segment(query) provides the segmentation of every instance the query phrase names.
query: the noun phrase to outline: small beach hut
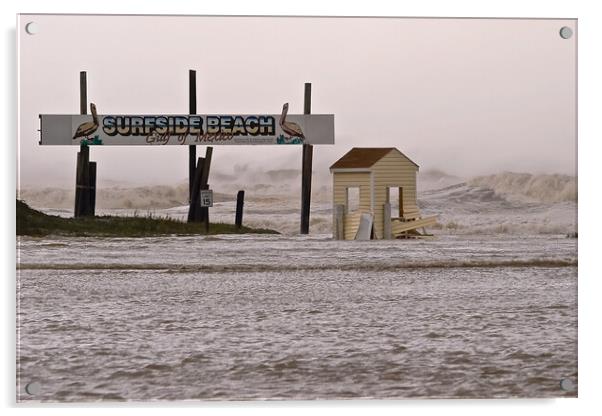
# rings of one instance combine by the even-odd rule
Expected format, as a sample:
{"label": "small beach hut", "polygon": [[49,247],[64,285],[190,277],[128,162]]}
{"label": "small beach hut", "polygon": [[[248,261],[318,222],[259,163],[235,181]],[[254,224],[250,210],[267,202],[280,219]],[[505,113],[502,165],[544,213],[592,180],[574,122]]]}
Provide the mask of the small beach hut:
{"label": "small beach hut", "polygon": [[421,218],[417,202],[416,179],[419,166],[396,148],[353,148],[329,168],[333,178],[333,238],[338,239],[387,239],[395,237],[421,236],[416,230],[434,224],[437,217]]}

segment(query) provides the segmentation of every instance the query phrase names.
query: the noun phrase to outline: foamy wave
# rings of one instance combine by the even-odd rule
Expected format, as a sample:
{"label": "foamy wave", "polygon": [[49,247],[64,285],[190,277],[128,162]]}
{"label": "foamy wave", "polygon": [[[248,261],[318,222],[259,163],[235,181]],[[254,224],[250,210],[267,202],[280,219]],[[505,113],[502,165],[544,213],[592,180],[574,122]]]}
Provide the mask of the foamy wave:
{"label": "foamy wave", "polygon": [[[163,185],[128,187],[98,187],[96,195],[96,207],[100,209],[163,209],[181,206],[188,203],[188,184],[182,184],[174,186]],[[20,191],[19,197],[34,208],[72,208],[74,203],[74,191],[60,188],[45,188],[43,189],[24,189]],[[219,193],[214,193],[214,201],[222,201],[235,198],[236,194],[231,195]]]}
{"label": "foamy wave", "polygon": [[572,201],[576,202],[577,198],[577,181],[576,177],[566,175],[552,174],[540,174],[536,175],[524,173],[518,173],[507,172],[499,174],[476,177],[469,181],[467,185],[474,186],[485,187],[491,189],[497,194],[521,198],[527,200],[549,203],[558,202],[565,202]]}
{"label": "foamy wave", "polygon": [[551,235],[556,235],[563,234],[568,235],[576,233],[574,225],[569,223],[552,223],[545,221],[528,223],[528,221],[520,220],[513,224],[509,219],[504,222],[493,222],[488,225],[481,224],[477,225],[473,224],[464,224],[460,222],[450,221],[442,223],[440,222],[430,228],[437,233],[440,232],[447,234],[472,235],[494,235],[498,234]]}
{"label": "foamy wave", "polygon": [[576,259],[555,259],[535,258],[523,260],[479,260],[471,261],[455,260],[433,261],[405,261],[398,263],[385,263],[381,262],[367,263],[302,264],[218,264],[188,265],[161,263],[154,264],[96,263],[57,264],[53,263],[19,263],[16,269],[23,270],[150,270],[187,273],[199,272],[206,273],[229,273],[270,272],[317,271],[326,271],[331,270],[372,272],[379,271],[394,271],[404,269],[459,268],[538,267],[574,267],[578,264]]}
{"label": "foamy wave", "polygon": [[424,191],[419,194],[419,204],[424,215],[437,215],[439,223],[433,228],[434,233],[460,234],[572,234],[577,232],[577,187],[576,178],[565,175],[540,175],[509,173],[501,173],[496,175],[476,177],[464,183],[460,183],[440,189]]}
{"label": "foamy wave", "polygon": [[[439,224],[431,229],[437,234],[568,234],[577,232],[576,212],[577,182],[575,177],[564,175],[540,175],[509,173],[477,177],[465,182],[457,182],[460,178],[437,171],[428,171],[421,177],[431,184],[419,192],[419,205],[423,215],[438,215]],[[252,172],[239,168],[235,175],[217,176],[212,183],[215,204],[211,211],[211,219],[215,222],[234,223],[236,193],[240,189],[246,190],[243,224],[255,228],[269,228],[288,235],[299,234],[300,212],[300,181],[294,170],[281,170],[268,173]],[[127,215],[151,213],[158,216],[166,216],[185,221],[188,210],[188,184],[173,185],[141,186],[128,188],[114,185],[97,188],[97,213],[103,215]],[[20,190],[20,197],[32,207],[54,215],[71,216],[73,208],[73,190],[48,188]],[[313,185],[310,230],[311,234],[330,234],[332,230],[332,192],[330,178],[315,176]]]}
{"label": "foamy wave", "polygon": [[465,180],[457,176],[448,174],[438,169],[428,169],[419,171],[417,179],[418,192],[444,188],[463,182]]}
{"label": "foamy wave", "polygon": [[[159,186],[146,186],[126,188],[120,187],[97,188],[96,199],[98,208],[119,209],[129,209],[166,208],[181,205],[188,200],[188,185],[170,186],[157,185]],[[46,188],[42,189],[22,189],[19,197],[33,207],[56,208],[72,208],[74,203],[74,189]]]}

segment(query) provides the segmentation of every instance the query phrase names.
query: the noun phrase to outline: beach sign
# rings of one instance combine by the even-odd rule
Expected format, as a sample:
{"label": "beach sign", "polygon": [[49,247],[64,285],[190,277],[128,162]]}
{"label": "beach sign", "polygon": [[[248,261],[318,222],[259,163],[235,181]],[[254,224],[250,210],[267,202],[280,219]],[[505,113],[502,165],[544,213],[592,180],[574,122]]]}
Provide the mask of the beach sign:
{"label": "beach sign", "polygon": [[213,115],[97,115],[95,104],[90,104],[91,115],[72,115],[40,114],[41,145],[190,145],[218,145],[303,144],[334,144],[334,114],[314,114],[288,115],[288,104],[284,104],[281,114],[269,114],[235,115],[231,114]]}
{"label": "beach sign", "polygon": [[213,190],[201,190],[200,193],[200,205],[202,208],[207,207],[213,207]]}

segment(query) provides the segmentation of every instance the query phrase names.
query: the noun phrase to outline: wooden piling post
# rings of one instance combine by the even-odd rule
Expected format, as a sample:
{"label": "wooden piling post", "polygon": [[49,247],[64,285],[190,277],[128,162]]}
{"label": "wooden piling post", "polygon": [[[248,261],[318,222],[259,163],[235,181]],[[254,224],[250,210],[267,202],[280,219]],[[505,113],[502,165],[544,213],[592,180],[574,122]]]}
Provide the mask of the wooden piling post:
{"label": "wooden piling post", "polygon": [[[213,148],[209,146],[206,149],[202,172],[201,171],[200,189],[205,190],[209,190],[208,182],[209,176],[212,157]],[[209,208],[207,207],[201,207],[197,219],[199,221],[206,222],[208,228]]]}
{"label": "wooden piling post", "polygon": [[[89,215],[89,202],[90,198],[89,189],[89,147],[86,145],[80,145],[80,152],[82,155],[81,173],[80,177],[81,181],[78,186],[80,190],[80,199],[79,216],[84,216]],[[87,114],[87,107],[88,103],[87,96],[87,75],[86,71],[80,71],[80,114],[84,115]]]}
{"label": "wooden piling post", "polygon": [[[75,202],[74,215],[76,217],[91,215],[95,215],[96,169],[96,162],[89,162],[90,147],[86,144],[81,144],[77,157],[76,180]],[[87,97],[87,75],[86,71],[80,71],[80,114],[85,115],[87,111],[88,102]]]}
{"label": "wooden piling post", "polygon": [[86,71],[80,71],[80,114],[84,115],[87,114],[87,75]]}
{"label": "wooden piling post", "polygon": [[[196,114],[197,110],[196,83],[196,70],[189,70],[189,114]],[[189,203],[192,199],[193,189],[195,173],[196,169],[196,145],[189,145]]]}
{"label": "wooden piling post", "polygon": [[[79,217],[87,214],[84,208],[85,200],[89,198],[88,194],[86,191],[86,184],[84,181],[84,170],[88,170],[89,152],[88,146],[80,145],[80,151],[77,155],[76,176],[75,202],[74,211],[74,217]],[[84,115],[87,114],[87,73],[84,71],[80,71],[79,83],[80,95],[80,114]]]}
{"label": "wooden piling post", "polygon": [[195,173],[193,177],[193,184],[188,216],[188,222],[206,222],[206,230],[208,230],[208,224],[209,220],[208,209],[207,207],[200,207],[200,191],[209,189],[208,180],[210,169],[213,147],[207,147],[205,158],[199,158],[195,168]]}
{"label": "wooden piling post", "polygon": [[341,204],[334,205],[333,216],[333,238],[336,240],[344,240],[344,218],[345,206]]}
{"label": "wooden piling post", "polygon": [[82,145],[77,155],[76,182],[75,202],[74,217],[79,217],[89,215],[90,209],[90,195],[89,184],[90,180],[89,163],[89,147],[85,145]]}
{"label": "wooden piling post", "polygon": [[[201,210],[202,214],[201,215],[204,225],[205,230],[205,234],[208,234],[209,232],[210,219],[209,214],[209,207],[202,207]],[[210,189],[208,184],[203,186],[202,185],[201,189],[206,190]],[[205,160],[205,165],[207,164],[207,160]]]}
{"label": "wooden piling post", "polygon": [[94,216],[95,214],[96,188],[97,162],[89,162],[89,209],[90,215]]}
{"label": "wooden piling post", "polygon": [[82,172],[81,213],[82,216],[86,216],[90,215],[90,166],[89,156],[90,150],[89,146],[82,146],[80,153],[82,153],[83,163],[82,168]]}
{"label": "wooden piling post", "polygon": [[89,151],[89,147],[85,145],[82,145],[77,155],[76,182],[75,202],[74,217],[78,217],[90,215],[90,184]]}
{"label": "wooden piling post", "polygon": [[[302,168],[301,211],[300,234],[308,234],[309,232],[310,209],[311,195],[312,168],[313,150],[313,146],[309,144],[303,144],[302,157]],[[311,83],[305,83],[304,98],[304,114],[311,114]]]}
{"label": "wooden piling post", "polygon": [[193,183],[191,199],[190,201],[187,221],[190,223],[193,222],[198,222],[197,217],[198,219],[200,207],[200,187],[202,171],[203,171],[204,159],[199,157],[195,169],[195,173],[193,177]]}
{"label": "wooden piling post", "polygon": [[236,210],[235,219],[235,225],[238,230],[242,227],[243,214],[244,200],[244,195],[245,191],[243,190],[239,190],[237,194]]}
{"label": "wooden piling post", "polygon": [[77,153],[76,170],[76,179],[74,211],[74,217],[80,217],[81,215],[82,184],[83,164],[83,155],[81,151]]}
{"label": "wooden piling post", "polygon": [[383,206],[383,219],[384,223],[383,234],[383,239],[387,239],[387,240],[392,238],[392,234],[391,211],[391,204],[386,202]]}

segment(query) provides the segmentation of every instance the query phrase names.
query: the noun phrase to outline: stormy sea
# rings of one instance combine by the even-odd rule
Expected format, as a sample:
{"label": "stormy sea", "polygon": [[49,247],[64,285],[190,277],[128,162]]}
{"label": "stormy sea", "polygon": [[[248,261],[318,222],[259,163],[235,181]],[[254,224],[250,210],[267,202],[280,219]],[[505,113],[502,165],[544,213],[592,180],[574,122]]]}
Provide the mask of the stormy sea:
{"label": "stormy sea", "polygon": [[[438,224],[429,231],[435,236],[418,240],[333,241],[331,233],[331,190],[327,179],[313,183],[310,235],[299,236],[299,206],[298,171],[281,170],[257,175],[246,188],[244,225],[279,230],[279,235],[172,236],[143,238],[21,237],[17,238],[17,401],[31,402],[203,400],[572,397],[577,396],[577,180],[573,176],[507,173],[463,179],[432,170],[419,175],[419,205],[423,215],[438,215]],[[186,217],[188,187],[185,183],[172,186],[129,186],[114,184],[98,188],[96,214]],[[53,188],[20,189],[19,197],[33,207],[52,215],[72,216],[73,190]],[[233,223],[237,185],[229,177],[217,177],[211,221]]]}

